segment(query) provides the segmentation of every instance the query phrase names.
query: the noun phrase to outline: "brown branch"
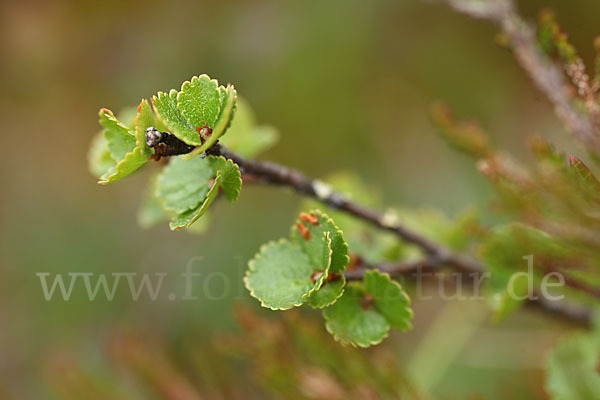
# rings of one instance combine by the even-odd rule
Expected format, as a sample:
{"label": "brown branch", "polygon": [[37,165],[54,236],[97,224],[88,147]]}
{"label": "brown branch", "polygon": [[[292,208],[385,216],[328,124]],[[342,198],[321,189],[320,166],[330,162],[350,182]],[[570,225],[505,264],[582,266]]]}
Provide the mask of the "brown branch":
{"label": "brown branch", "polygon": [[370,265],[361,260],[354,268],[350,268],[344,273],[346,280],[351,281],[362,280],[366,271],[373,269],[377,269],[381,272],[389,274],[392,277],[412,277],[416,272],[423,271],[428,271],[440,267],[441,265],[437,259],[432,258],[430,259],[420,260],[391,264],[386,264]]}
{"label": "brown branch", "polygon": [[[411,279],[415,278],[421,274],[428,277],[432,277],[431,272],[441,269],[444,266],[435,258],[391,264],[370,265],[361,260],[353,269],[346,271],[344,275],[348,281],[362,280],[366,271],[372,269],[376,269],[382,272],[387,273],[392,277],[398,278]],[[591,313],[587,308],[571,303],[564,302],[550,301],[534,293],[535,300],[531,299],[527,301],[526,305],[539,310],[543,310],[546,314],[551,315],[564,320],[568,322],[586,327],[592,327],[592,322]],[[468,274],[468,278],[471,278],[474,284],[480,284],[479,276],[476,272],[475,275]]]}
{"label": "brown branch", "polygon": [[456,10],[476,18],[487,19],[499,25],[507,37],[518,62],[541,92],[543,92],[553,105],[557,115],[565,127],[572,135],[595,151],[600,153],[600,137],[591,117],[577,109],[568,90],[568,85],[560,68],[549,59],[542,51],[537,42],[534,28],[527,23],[517,12],[512,0],[446,0],[449,5]]}
{"label": "brown branch", "polygon": [[[422,249],[427,254],[427,261],[413,264],[399,264],[394,267],[384,268],[384,272],[388,272],[393,276],[403,275],[412,271],[419,265],[425,265],[431,268],[446,266],[456,271],[465,274],[482,273],[486,270],[478,261],[468,256],[452,252],[448,249],[411,230],[385,214],[381,214],[351,201],[346,198],[321,181],[310,179],[300,172],[272,162],[247,159],[217,144],[210,149],[209,154],[221,155],[234,161],[239,167],[245,177],[251,176],[251,181],[287,187],[302,195],[313,198],[323,203],[331,208],[343,211],[377,228],[394,233],[405,242],[413,244]],[[562,312],[566,318],[586,324],[591,320],[588,312],[579,310],[576,314],[571,306],[563,308],[557,304],[552,304],[551,312],[555,314]],[[537,301],[531,302],[547,312],[549,302]],[[364,267],[362,272],[351,272],[348,276],[353,279],[359,279],[364,272]]]}
{"label": "brown branch", "polygon": [[252,180],[256,180],[273,185],[286,186],[292,188],[297,192],[303,195],[314,198],[334,209],[340,210],[352,215],[380,229],[394,233],[406,242],[413,244],[421,248],[427,255],[436,257],[441,263],[451,265],[456,269],[467,272],[483,272],[483,267],[478,262],[468,257],[452,253],[444,247],[415,232],[408,229],[388,215],[381,214],[348,200],[324,183],[317,180],[312,180],[299,172],[271,162],[246,159],[236,154],[223,147],[213,150],[221,155],[234,161],[241,168],[243,173],[253,175]]}

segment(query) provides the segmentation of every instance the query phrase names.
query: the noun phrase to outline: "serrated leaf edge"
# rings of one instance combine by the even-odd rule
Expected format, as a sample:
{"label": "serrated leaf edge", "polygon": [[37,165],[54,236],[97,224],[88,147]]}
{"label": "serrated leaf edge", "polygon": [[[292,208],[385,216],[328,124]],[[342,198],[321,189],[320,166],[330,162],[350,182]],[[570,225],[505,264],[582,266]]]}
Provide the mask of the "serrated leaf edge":
{"label": "serrated leaf edge", "polygon": [[262,255],[265,248],[282,243],[286,243],[298,246],[286,238],[282,238],[276,241],[270,241],[260,246],[259,251],[255,254],[253,258],[248,261],[248,268],[247,268],[243,279],[244,285],[249,292],[251,296],[257,299],[262,307],[276,311],[284,311],[301,306],[306,303],[310,295],[321,287],[327,276],[327,272],[331,263],[331,256],[332,252],[331,247],[331,240],[327,232],[326,234],[328,238],[329,248],[329,261],[328,266],[321,276],[318,283],[307,293],[303,295],[299,302],[294,303],[291,307],[272,307],[268,305],[260,298],[256,294],[254,290],[250,286],[248,281],[250,274],[256,270],[254,264],[257,258]]}
{"label": "serrated leaf edge", "polygon": [[[390,329],[398,330],[399,331],[404,332],[409,330],[413,328],[411,321],[414,317],[414,312],[411,307],[411,299],[403,288],[401,284],[395,280],[391,278],[390,274],[386,272],[382,272],[378,269],[373,269],[365,271],[365,277],[368,273],[370,275],[376,273],[380,275],[384,276],[389,280],[391,284],[398,286],[402,295],[406,300],[406,307],[410,313],[410,317],[407,321],[408,326],[406,329],[392,328],[390,324]],[[386,320],[387,321],[386,315],[381,314]],[[378,301],[374,300],[375,306],[377,306],[377,302]]]}
{"label": "serrated leaf edge", "polygon": [[[339,298],[344,294],[346,288],[347,282],[345,276],[342,275],[340,279],[344,279],[344,284],[341,291],[340,292],[331,302],[321,306],[314,306],[310,304],[310,298],[307,303],[310,307],[314,309],[321,310],[326,308],[336,303]],[[318,289],[321,290],[323,286],[323,285]]]}
{"label": "serrated leaf edge", "polygon": [[[110,120],[114,122],[125,130],[136,139],[136,146],[129,152],[125,156],[122,160],[115,160],[115,170],[111,175],[105,176],[106,174],[102,175],[99,179],[97,183],[104,185],[115,182],[129,175],[130,174],[122,176],[117,179],[112,179],[117,176],[118,176],[123,166],[127,161],[128,163],[128,158],[133,157],[136,150],[140,150],[142,157],[144,154],[141,147],[138,147],[138,142],[137,135],[129,128],[119,121],[116,117],[112,111],[106,108],[101,108],[99,114],[100,117],[105,116]],[[139,168],[144,164],[140,164],[133,172]]]}
{"label": "serrated leaf edge", "polygon": [[[119,121],[111,110],[106,108],[101,108],[99,112],[99,117],[105,116],[110,120],[114,122],[119,126],[126,130],[130,135],[135,136],[131,129]],[[101,122],[101,118],[100,121],[100,125],[102,125]]]}
{"label": "serrated leaf edge", "polygon": [[[241,193],[241,190],[243,185],[243,181],[241,177],[241,172],[238,164],[233,161],[233,160],[225,158],[225,157],[221,155],[219,156],[210,156],[211,158],[216,159],[220,159],[224,160],[225,163],[230,163],[231,165],[235,165],[237,171],[236,175],[239,179],[240,184],[237,190],[236,191],[235,197],[231,200],[227,199],[230,203],[236,202],[239,198]],[[188,160],[185,158],[184,156],[184,160]]]}
{"label": "serrated leaf edge", "polygon": [[[115,168],[115,172],[110,175],[106,177],[100,177],[98,183],[104,185],[115,182],[131,174],[129,174],[122,176],[117,179],[113,179],[114,177],[119,175],[120,170],[127,161],[128,163],[128,158],[132,157],[136,151],[141,151],[141,148],[135,147],[132,151],[126,154],[125,158],[117,162]],[[145,164],[141,164],[134,170],[130,173],[136,172],[135,171]],[[145,154],[141,153],[142,157]]]}
{"label": "serrated leaf edge", "polygon": [[[189,145],[194,146],[199,146],[201,143],[199,138],[198,141],[190,142],[184,138],[179,136],[177,130],[172,127],[166,120],[157,110],[155,102],[155,98],[158,98],[161,94],[171,98],[172,92],[179,93],[176,89],[171,89],[168,93],[160,91],[156,94],[152,96],[151,100],[153,107],[156,111],[156,115],[160,122],[166,127],[167,127],[168,131],[174,135],[180,140]],[[194,129],[192,125],[182,113],[181,115],[185,120],[189,126],[190,131]],[[181,112],[175,103],[175,108],[181,113]]]}
{"label": "serrated leaf edge", "polygon": [[[367,348],[382,343],[389,335],[391,328],[388,321],[382,316],[386,322],[387,326],[387,329],[384,335],[378,340],[371,341],[367,344],[356,343],[345,340],[341,338],[332,330],[331,326],[333,323],[326,315],[323,309],[322,313],[325,323],[326,330],[333,336],[335,340],[343,345],[350,345],[355,348],[359,347],[362,348]],[[358,286],[358,283],[350,283],[346,286],[354,284]]]}
{"label": "serrated leaf edge", "polygon": [[147,99],[142,99],[137,109],[138,111],[134,119],[135,136],[136,140],[136,146],[142,149],[143,155],[147,151],[150,155],[154,154],[154,149],[147,146],[145,142],[145,131],[138,131],[139,128],[138,123],[138,118],[139,120],[141,110],[144,104],[147,104],[155,120],[156,114],[153,109],[150,103]]}
{"label": "serrated leaf edge", "polygon": [[[196,208],[197,212],[192,219],[188,224],[177,225],[176,226],[172,220],[169,225],[171,230],[179,230],[183,228],[188,228],[202,216],[207,210],[210,205],[214,200],[216,196],[215,192],[221,187],[221,180],[222,178],[221,171],[218,171],[213,183],[207,194],[205,199],[200,206]],[[184,212],[188,212],[192,210],[190,210]],[[177,214],[179,215],[183,213]]]}
{"label": "serrated leaf edge", "polygon": [[[220,110],[212,135],[203,144],[184,156],[184,159],[190,159],[202,153],[214,145],[220,137],[222,137],[229,126],[234,116],[237,99],[237,92],[232,84],[228,84],[225,91],[231,91],[232,99],[229,103],[225,105],[225,109]],[[223,118],[224,113],[228,113],[232,114],[228,118],[224,119]]]}
{"label": "serrated leaf edge", "polygon": [[[221,85],[219,83],[217,79],[210,78],[207,74],[203,74],[196,76],[192,76],[190,79],[183,82],[177,96],[177,102],[176,106],[187,121],[193,126],[189,119],[185,114],[179,107],[179,97],[186,87],[192,85],[193,82],[198,81],[202,78],[208,78],[209,81],[216,83],[216,91],[218,92]],[[221,109],[222,105],[219,103],[217,115],[217,119],[215,121],[215,125],[218,120],[222,110]]]}
{"label": "serrated leaf edge", "polygon": [[286,310],[303,305],[306,300],[303,298],[300,299],[304,301],[296,303],[290,307],[272,307],[266,304],[261,298],[257,296],[254,289],[250,287],[248,280],[252,272],[256,271],[254,264],[258,258],[262,255],[263,251],[268,247],[282,243],[287,243],[292,244],[287,238],[282,238],[276,241],[274,240],[268,242],[261,245],[258,252],[248,262],[248,268],[247,268],[243,279],[244,285],[249,292],[251,296],[258,300],[260,303],[261,307],[276,311],[280,310],[282,311]]}
{"label": "serrated leaf edge", "polygon": [[[342,272],[346,270],[346,268],[350,261],[349,252],[349,247],[344,237],[343,230],[340,229],[331,217],[327,214],[319,209],[312,209],[307,213],[312,214],[318,214],[325,219],[327,222],[331,223],[334,228],[340,235],[344,244],[346,252],[345,259],[346,257],[346,262],[343,269],[339,272]],[[297,218],[295,223],[302,223],[301,219]],[[292,234],[296,226],[292,224],[291,230]]]}

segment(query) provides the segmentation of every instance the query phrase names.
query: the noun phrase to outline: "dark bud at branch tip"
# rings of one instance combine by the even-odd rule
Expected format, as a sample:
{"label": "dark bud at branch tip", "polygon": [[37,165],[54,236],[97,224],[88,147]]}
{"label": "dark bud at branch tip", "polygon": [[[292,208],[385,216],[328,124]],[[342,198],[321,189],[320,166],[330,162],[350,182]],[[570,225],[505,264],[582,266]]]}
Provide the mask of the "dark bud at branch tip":
{"label": "dark bud at branch tip", "polygon": [[150,147],[154,147],[160,143],[163,137],[163,134],[157,129],[153,127],[148,127],[145,134],[146,145]]}

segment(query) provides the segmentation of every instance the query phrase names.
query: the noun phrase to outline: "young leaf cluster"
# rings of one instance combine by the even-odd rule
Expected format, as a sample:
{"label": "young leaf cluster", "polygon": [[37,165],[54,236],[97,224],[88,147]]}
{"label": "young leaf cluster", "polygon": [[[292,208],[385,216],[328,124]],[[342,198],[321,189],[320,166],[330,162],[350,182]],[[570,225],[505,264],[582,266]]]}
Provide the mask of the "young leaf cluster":
{"label": "young leaf cluster", "polygon": [[366,272],[364,282],[347,283],[344,274],[345,269],[349,262],[348,247],[342,232],[326,214],[318,210],[314,210],[309,213],[301,213],[299,219],[292,228],[291,239],[283,239],[265,244],[250,262],[244,281],[252,296],[258,299],[263,306],[275,310],[285,310],[307,304],[313,308],[322,309],[328,331],[332,333],[337,340],[357,346],[366,347],[381,342],[391,328],[405,330],[409,329],[412,316],[409,298],[398,283],[391,281],[390,277],[375,270]]}
{"label": "young leaf cluster", "polygon": [[[238,166],[230,160],[215,156],[193,157],[203,153],[224,137],[225,132],[229,129],[235,138],[225,142],[234,150],[246,155],[255,155],[273,145],[277,139],[277,132],[269,126],[258,126],[249,105],[243,101],[238,104],[237,92],[232,85],[222,86],[206,75],[200,75],[183,83],[180,90],[171,89],[168,93],[158,92],[150,101],[142,100],[132,122],[120,122],[111,110],[100,109],[100,123],[103,130],[94,138],[89,154],[90,171],[99,178],[99,183],[106,184],[119,180],[139,169],[151,159],[160,159],[160,152],[146,144],[146,130],[151,127],[170,134],[193,149],[189,154],[171,157],[167,166],[152,176],[138,213],[138,219],[141,225],[147,227],[169,219],[171,229],[190,228],[207,210],[209,206],[220,193],[230,202],[237,201],[241,188],[241,176]],[[201,230],[207,224],[195,224],[195,230]]]}

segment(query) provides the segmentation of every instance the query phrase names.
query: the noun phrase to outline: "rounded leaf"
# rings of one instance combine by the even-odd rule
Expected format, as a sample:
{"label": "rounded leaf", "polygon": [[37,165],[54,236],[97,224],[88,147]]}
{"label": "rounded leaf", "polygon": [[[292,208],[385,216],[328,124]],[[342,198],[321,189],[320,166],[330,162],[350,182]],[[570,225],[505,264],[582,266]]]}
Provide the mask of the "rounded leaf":
{"label": "rounded leaf", "polygon": [[[297,244],[292,243],[285,239],[275,242],[271,242],[261,247],[260,252],[251,260],[244,280],[245,284],[251,295],[259,300],[262,306],[275,310],[283,310],[302,305],[312,293],[320,288],[327,275],[322,273],[315,279],[315,269],[306,255]],[[324,244],[330,249],[330,240],[326,234],[322,238]],[[321,266],[323,270],[327,269],[331,258],[327,258],[327,265]]]}
{"label": "rounded leaf", "polygon": [[146,163],[148,156],[142,147],[137,146],[136,139],[134,132],[130,131],[125,125],[119,122],[111,111],[107,109],[100,109],[100,122],[104,129],[104,136],[107,143],[108,150],[115,162],[99,179],[99,184],[105,184],[113,182],[123,178],[130,174]]}
{"label": "rounded leaf", "polygon": [[200,127],[206,124],[207,125],[214,128],[216,121],[221,109],[221,97],[218,82],[207,75],[203,75],[192,77],[192,79],[183,83],[180,91],[177,96],[177,106],[183,115],[193,127]]}
{"label": "rounded leaf", "polygon": [[221,171],[218,171],[215,179],[203,202],[194,209],[181,213],[175,216],[170,223],[170,230],[178,230],[184,227],[190,228],[192,224],[205,214],[209,207],[216,197],[222,181],[222,175]]}
{"label": "rounded leaf", "polygon": [[208,158],[214,171],[221,171],[222,179],[221,184],[221,188],[225,196],[230,203],[238,200],[241,191],[242,183],[241,174],[238,165],[229,159],[226,159],[222,156],[210,156]]}
{"label": "rounded leaf", "polygon": [[367,293],[361,284],[353,282],[347,285],[343,294],[334,304],[323,311],[327,329],[334,337],[338,341],[361,347],[368,347],[380,343],[388,334],[390,326],[386,319],[379,313],[365,303],[369,301]]}
{"label": "rounded leaf", "polygon": [[335,303],[342,295],[344,291],[346,284],[346,280],[343,274],[338,279],[330,281],[326,280],[319,290],[312,293],[309,299],[308,304],[312,307],[318,309],[324,308],[329,306]]}
{"label": "rounded leaf", "polygon": [[364,280],[364,286],[366,291],[373,299],[377,311],[382,314],[392,328],[404,331],[408,330],[412,328],[410,321],[413,317],[413,312],[410,307],[410,299],[398,282],[392,280],[388,274],[381,273],[377,270],[365,271]]}
{"label": "rounded leaf", "polygon": [[160,92],[152,98],[152,101],[157,113],[157,117],[168,130],[179,139],[189,145],[198,146],[202,144],[201,137],[194,127],[183,115],[177,106],[177,100],[178,92],[173,89],[168,93]]}
{"label": "rounded leaf", "polygon": [[186,160],[182,157],[171,157],[169,164],[162,170],[157,179],[157,185],[156,192],[157,196],[166,209],[178,213],[183,213],[187,211],[196,209],[205,199],[211,187],[210,181],[215,175],[212,167],[208,159],[197,157],[192,159]]}
{"label": "rounded leaf", "polygon": [[336,226],[332,219],[320,210],[313,210],[308,213],[301,213],[296,225],[292,226],[292,239],[297,242],[304,251],[308,254],[311,261],[316,265],[319,261],[320,239],[326,231],[329,233],[332,241],[332,261],[329,273],[338,274],[345,270],[346,266],[349,262],[348,250],[348,246],[344,239],[342,231]]}

